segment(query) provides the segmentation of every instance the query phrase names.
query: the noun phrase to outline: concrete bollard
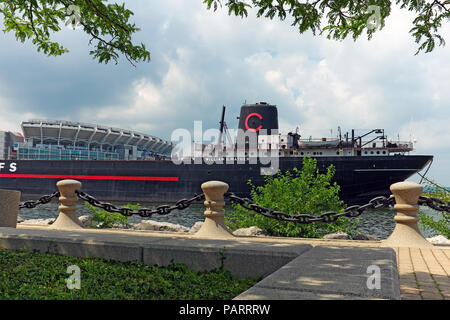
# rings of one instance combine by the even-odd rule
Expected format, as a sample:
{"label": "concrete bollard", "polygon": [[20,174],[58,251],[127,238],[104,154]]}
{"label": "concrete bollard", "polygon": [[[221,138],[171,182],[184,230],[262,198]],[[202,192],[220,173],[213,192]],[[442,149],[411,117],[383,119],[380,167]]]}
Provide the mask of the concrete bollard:
{"label": "concrete bollard", "polygon": [[396,203],[394,207],[398,213],[394,218],[396,222],[396,225],[394,230],[390,237],[382,242],[383,246],[394,247],[430,248],[434,246],[425,239],[419,231],[418,224],[419,219],[417,215],[418,207],[418,199],[422,192],[423,188],[421,185],[413,182],[401,182],[392,184],[390,188],[396,199]]}
{"label": "concrete bollard", "polygon": [[61,203],[59,207],[60,212],[58,217],[56,221],[48,228],[50,229],[82,229],[83,227],[76,214],[76,205],[78,201],[78,198],[74,190],[79,190],[81,187],[81,182],[74,180],[70,180],[66,180],[58,181],[56,184],[60,192],[61,197],[60,195],[59,199]]}
{"label": "concrete bollard", "polygon": [[202,184],[201,187],[205,195],[205,203],[206,209],[204,213],[205,217],[205,221],[199,231],[193,237],[218,239],[223,238],[235,238],[225,225],[224,218],[224,213],[222,209],[225,204],[224,197],[225,192],[227,191],[229,187],[226,183],[219,181],[209,181]]}
{"label": "concrete bollard", "polygon": [[16,228],[20,202],[21,192],[13,190],[0,190],[0,227]]}

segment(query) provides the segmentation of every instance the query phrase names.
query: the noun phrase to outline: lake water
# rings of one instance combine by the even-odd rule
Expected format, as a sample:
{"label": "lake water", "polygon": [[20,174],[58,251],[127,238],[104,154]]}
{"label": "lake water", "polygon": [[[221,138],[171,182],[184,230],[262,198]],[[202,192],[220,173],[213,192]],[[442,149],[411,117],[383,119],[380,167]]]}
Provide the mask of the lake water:
{"label": "lake water", "polygon": [[[358,217],[359,221],[358,226],[360,233],[377,237],[381,239],[385,239],[393,232],[395,225],[394,217],[396,211],[392,208],[384,208],[375,210],[366,210],[363,214]],[[193,204],[188,208],[182,211],[176,210],[172,211],[170,214],[165,216],[153,215],[151,219],[156,221],[173,223],[182,225],[190,228],[198,221],[204,221],[204,217],[203,213],[205,209],[204,204]],[[26,220],[33,219],[56,218],[58,215],[58,201],[54,200],[47,204],[39,206],[33,209],[20,209],[19,216]],[[78,216],[91,215],[90,209],[79,202],[77,212]],[[421,207],[421,210],[433,216],[437,219],[441,216],[440,213],[426,207]],[[140,203],[142,207],[153,208],[162,205],[159,203]],[[135,215],[129,218],[129,223],[139,223],[143,218]],[[428,237],[430,233],[418,226],[424,236]],[[117,206],[123,206],[128,203],[122,202],[114,202],[110,202]],[[231,206],[227,205],[224,209],[231,209]]]}

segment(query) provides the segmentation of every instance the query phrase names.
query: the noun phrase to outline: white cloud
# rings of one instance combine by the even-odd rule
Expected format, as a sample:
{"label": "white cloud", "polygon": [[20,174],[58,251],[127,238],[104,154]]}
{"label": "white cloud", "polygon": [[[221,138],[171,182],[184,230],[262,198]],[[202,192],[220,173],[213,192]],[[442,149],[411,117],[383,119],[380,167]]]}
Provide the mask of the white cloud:
{"label": "white cloud", "polygon": [[[435,154],[435,162],[444,162],[449,138],[447,124],[450,118],[450,91],[447,87],[450,66],[448,62],[450,46],[436,48],[433,53],[414,56],[417,46],[409,32],[414,14],[394,7],[385,28],[368,41],[363,36],[355,42],[351,39],[338,42],[306,33],[301,35],[287,20],[283,22],[255,17],[255,9],[244,19],[228,16],[226,7],[213,13],[201,1],[171,0],[156,2],[143,0],[126,3],[135,13],[136,24],[144,30],[137,35],[152,51],[152,61],[149,65],[139,64],[136,70],[124,71],[127,76],[118,86],[121,76],[114,65],[98,67],[94,61],[80,63],[80,58],[72,53],[64,59],[55,59],[53,74],[40,76],[39,88],[51,87],[50,93],[64,91],[64,77],[57,74],[60,65],[70,65],[74,68],[94,68],[105,82],[95,88],[83,87],[72,89],[87,96],[96,95],[115,81],[114,87],[123,89],[105,103],[100,99],[64,111],[73,120],[99,123],[133,129],[168,138],[175,128],[191,128],[194,120],[204,120],[208,128],[218,125],[221,104],[227,105],[228,125],[232,128],[235,123],[228,119],[238,113],[241,102],[265,101],[278,105],[281,130],[292,130],[299,126],[303,136],[326,136],[340,125],[343,130],[383,128],[395,138],[399,132],[401,137],[408,138],[412,122],[419,152]],[[20,94],[6,94],[0,90],[0,126],[7,128],[17,127],[24,117],[54,117],[44,101],[36,101],[42,108],[28,105],[34,96],[25,101]],[[0,70],[4,70],[15,53],[16,48],[0,59]],[[41,55],[27,49],[27,61],[35,61],[37,65],[44,60]],[[437,166],[439,174],[450,186],[450,176],[444,166]],[[440,33],[450,40],[450,28],[447,24]],[[16,83],[11,83],[18,93],[23,80],[19,76]],[[87,55],[88,49],[77,45],[74,51]],[[4,42],[19,48],[12,36]],[[9,78],[5,71],[0,71],[0,80]],[[23,66],[17,62],[17,70]]]}
{"label": "white cloud", "polygon": [[17,132],[21,132],[20,123],[25,120],[42,118],[41,114],[30,111],[24,113],[20,111],[17,107],[20,103],[20,102],[0,95],[0,130],[7,131]]}
{"label": "white cloud", "polygon": [[[186,120],[186,116],[190,111],[195,109],[195,105],[191,104],[192,97],[196,97],[200,99],[209,97],[205,89],[205,85],[201,75],[193,73],[189,68],[189,62],[192,58],[192,54],[189,49],[183,48],[176,48],[176,59],[167,58],[168,68],[160,83],[151,79],[150,77],[144,77],[133,82],[128,90],[123,95],[129,98],[123,99],[127,104],[120,103],[113,105],[104,106],[99,108],[85,107],[81,113],[81,118],[86,119],[90,119],[94,118],[101,123],[130,128],[141,131],[150,132],[168,130],[174,130],[178,124]],[[183,97],[188,97],[184,102]]]}
{"label": "white cloud", "polygon": [[449,141],[450,141],[449,119],[426,119],[422,120],[412,121],[409,123],[403,125],[400,129],[400,136],[404,138],[417,140],[416,147],[425,152],[428,152],[441,149],[443,151],[450,151]]}

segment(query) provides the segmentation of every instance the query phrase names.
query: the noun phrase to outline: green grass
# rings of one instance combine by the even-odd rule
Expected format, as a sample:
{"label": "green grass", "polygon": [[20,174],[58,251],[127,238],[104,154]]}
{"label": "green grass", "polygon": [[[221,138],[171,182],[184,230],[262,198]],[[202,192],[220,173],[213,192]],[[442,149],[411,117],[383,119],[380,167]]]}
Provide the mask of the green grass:
{"label": "green grass", "polygon": [[[140,262],[123,262],[94,258],[78,258],[46,253],[15,251],[0,249],[0,299],[63,300],[107,299],[134,300],[170,300],[174,299],[187,300],[201,299],[206,300],[229,300],[251,287],[259,280],[250,278],[240,279],[232,277],[228,271],[221,269],[204,272],[193,271],[183,264],[172,264],[165,268],[146,265]],[[67,268],[72,265],[77,265],[81,271],[81,289],[68,290],[66,281],[72,275],[67,272]]]}

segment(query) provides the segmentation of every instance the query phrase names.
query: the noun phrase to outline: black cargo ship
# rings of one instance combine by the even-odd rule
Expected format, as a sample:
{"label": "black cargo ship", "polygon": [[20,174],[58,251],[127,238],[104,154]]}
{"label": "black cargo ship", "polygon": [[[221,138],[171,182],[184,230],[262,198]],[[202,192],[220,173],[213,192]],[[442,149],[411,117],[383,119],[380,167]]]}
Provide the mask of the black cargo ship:
{"label": "black cargo ship", "polygon": [[[291,132],[285,135],[278,133],[278,116],[276,106],[263,103],[242,105],[236,142],[228,150],[222,143],[222,134],[227,133],[228,141],[232,140],[228,132],[223,113],[220,128],[220,137],[213,149],[201,143],[201,156],[175,157],[173,143],[145,134],[133,131],[96,125],[65,121],[33,120],[22,123],[23,135],[9,132],[0,132],[0,161],[0,189],[20,190],[25,197],[35,197],[54,192],[56,182],[63,179],[76,179],[83,183],[82,190],[102,200],[141,201],[175,201],[201,192],[200,185],[207,180],[220,180],[228,183],[231,191],[240,196],[249,196],[250,187],[247,182],[250,178],[255,185],[264,183],[264,173],[289,170],[295,167],[301,169],[303,158],[308,156],[316,158],[318,170],[323,171],[332,164],[336,167],[335,180],[341,187],[341,198],[348,204],[362,203],[375,196],[390,194],[389,187],[393,183],[405,180],[431,163],[433,155],[408,155],[413,149],[412,142],[389,141],[381,128],[356,137],[354,130],[342,136],[340,132],[338,138],[303,139],[298,132]],[[265,155],[274,160],[269,163],[261,160]]]}

